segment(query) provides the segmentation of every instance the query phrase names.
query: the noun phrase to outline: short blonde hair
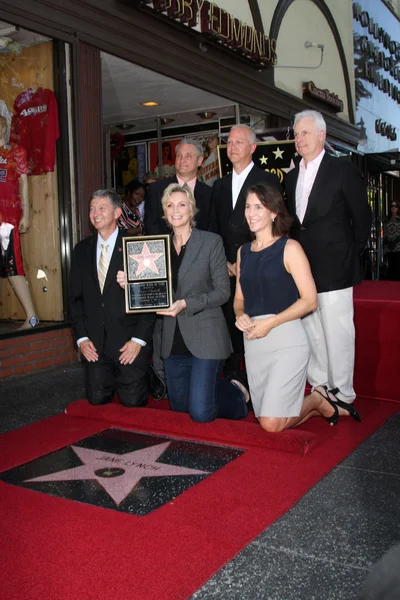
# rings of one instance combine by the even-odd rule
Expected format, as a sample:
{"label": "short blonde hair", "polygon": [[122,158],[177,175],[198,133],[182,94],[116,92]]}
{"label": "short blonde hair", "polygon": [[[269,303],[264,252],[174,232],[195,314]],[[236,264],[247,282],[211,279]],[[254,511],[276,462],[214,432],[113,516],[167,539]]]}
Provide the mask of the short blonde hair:
{"label": "short blonde hair", "polygon": [[182,186],[177,183],[171,183],[165,190],[161,200],[163,210],[164,214],[163,218],[167,223],[168,226],[172,228],[170,224],[167,220],[165,214],[166,206],[172,194],[179,192],[184,193],[188,200],[191,211],[190,220],[189,224],[192,227],[196,226],[195,217],[198,211],[193,193],[190,187],[186,183]]}

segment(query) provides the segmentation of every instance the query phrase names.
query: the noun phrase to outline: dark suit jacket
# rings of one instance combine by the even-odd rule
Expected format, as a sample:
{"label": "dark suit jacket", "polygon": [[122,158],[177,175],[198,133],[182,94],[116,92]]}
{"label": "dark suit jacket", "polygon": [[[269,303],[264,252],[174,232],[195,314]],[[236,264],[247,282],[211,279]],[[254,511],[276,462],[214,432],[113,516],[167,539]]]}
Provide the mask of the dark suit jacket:
{"label": "dark suit jacket", "polygon": [[[145,203],[145,217],[144,221],[146,234],[151,235],[170,233],[171,230],[163,219],[163,211],[161,201],[165,189],[172,183],[178,183],[178,179],[174,176],[154,183],[149,186],[148,194]],[[194,190],[194,194],[198,211],[195,219],[197,229],[214,231],[215,226],[211,221],[212,214],[210,200],[211,202],[211,187],[201,182],[197,181]]]}
{"label": "dark suit jacket", "polygon": [[112,254],[103,292],[101,293],[98,280],[96,258],[97,234],[85,239],[78,243],[74,249],[72,256],[70,284],[70,305],[73,329],[77,340],[82,337],[89,337],[95,346],[98,353],[102,353],[104,349],[105,335],[107,335],[107,352],[112,352],[112,358],[117,359],[120,353],[120,349],[131,337],[136,337],[146,342],[151,348],[151,343],[155,319],[154,315],[150,313],[136,314],[125,314],[125,292],[116,281],[117,270],[123,270],[122,236],[126,235],[120,232],[117,238],[113,254]]}
{"label": "dark suit jacket", "polygon": [[244,216],[246,194],[247,188],[251,185],[258,183],[266,183],[275,187],[282,192],[278,177],[263,170],[254,165],[247,177],[240,192],[234,210],[232,204],[232,174],[229,174],[218,180],[213,184],[211,199],[212,207],[215,214],[216,231],[223,239],[227,260],[232,263],[236,263],[237,251],[242,245],[250,240],[250,231]]}
{"label": "dark suit jacket", "polygon": [[367,190],[360,171],[353,163],[333,157],[325,153],[310,194],[307,208],[302,224],[296,216],[296,186],[299,173],[299,166],[288,173],[285,179],[289,212],[295,218],[291,231],[293,238],[300,242],[309,260],[313,276],[319,293],[348,288],[360,282],[360,255],[365,246],[370,233],[371,223],[371,213],[367,199]]}

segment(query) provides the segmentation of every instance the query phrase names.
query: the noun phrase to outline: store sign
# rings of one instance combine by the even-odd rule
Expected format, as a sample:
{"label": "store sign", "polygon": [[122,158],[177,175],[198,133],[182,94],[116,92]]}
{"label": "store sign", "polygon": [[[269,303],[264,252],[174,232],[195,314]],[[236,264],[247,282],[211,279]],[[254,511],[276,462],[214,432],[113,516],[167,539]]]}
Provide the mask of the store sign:
{"label": "store sign", "polygon": [[[368,11],[363,11],[359,2],[353,4],[353,18],[360,23],[362,27],[368,29],[368,35],[361,36],[359,42],[359,47],[360,51],[364,57],[363,72],[363,76],[375,86],[389,96],[395,101],[400,104],[400,88],[387,78],[379,71],[383,70],[391,76],[395,81],[400,82],[400,69],[397,63],[400,61],[400,43],[392,39],[390,35],[369,15]],[[390,54],[386,55],[385,50]]]}
{"label": "store sign", "polygon": [[390,151],[399,152],[400,113],[399,109],[400,99],[400,45],[398,19],[383,2],[375,0],[360,0],[353,3],[354,61],[356,84],[356,123],[359,128],[360,134],[358,146],[359,151],[365,153],[377,153]]}
{"label": "store sign", "polygon": [[400,43],[391,39],[391,37],[379,24],[374,22],[374,19],[370,17],[368,11],[363,11],[359,2],[355,2],[353,5],[353,18],[360,23],[363,27],[368,29],[368,33],[373,36],[373,38],[383,44],[384,48],[389,51],[391,55],[395,56],[396,61],[400,60]]}
{"label": "store sign", "polygon": [[312,81],[303,83],[303,98],[310,97],[328,105],[333,108],[335,112],[342,112],[344,109],[344,104],[342,100],[335,94],[326,89],[321,89],[315,86],[315,85]]}
{"label": "store sign", "polygon": [[276,40],[272,40],[259,31],[236,18],[231,14],[217,6],[214,2],[202,0],[140,0],[141,5],[163,14],[169,18],[205,35],[209,41],[213,41],[245,57],[259,67],[273,66],[277,61]]}
{"label": "store sign", "polygon": [[392,126],[385,122],[381,119],[377,119],[375,122],[375,132],[383,136],[384,137],[386,137],[392,141],[396,141],[397,139],[396,127]]}

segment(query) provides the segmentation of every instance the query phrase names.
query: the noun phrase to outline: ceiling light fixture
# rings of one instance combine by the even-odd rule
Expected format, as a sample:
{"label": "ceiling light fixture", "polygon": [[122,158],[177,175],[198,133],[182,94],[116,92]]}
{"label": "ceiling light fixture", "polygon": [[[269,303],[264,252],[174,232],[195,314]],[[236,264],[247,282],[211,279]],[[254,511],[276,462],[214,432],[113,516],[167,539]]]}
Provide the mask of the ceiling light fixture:
{"label": "ceiling light fixture", "polygon": [[160,117],[160,122],[163,126],[171,124],[176,119],[165,117],[161,118]]}
{"label": "ceiling light fixture", "polygon": [[1,29],[0,32],[0,37],[8,36],[13,34],[17,32],[18,30],[15,26],[3,24],[6,25],[6,26]]}
{"label": "ceiling light fixture", "polygon": [[159,102],[153,101],[144,101],[146,102],[141,102],[140,104],[146,107],[152,107],[159,106],[160,104]]}
{"label": "ceiling light fixture", "polygon": [[121,124],[116,124],[115,127],[119,129],[124,131],[128,131],[134,128],[135,126],[134,124],[128,123],[119,123]]}
{"label": "ceiling light fixture", "polygon": [[211,111],[203,111],[195,114],[202,119],[206,119],[204,120],[210,119],[216,115],[216,113]]}

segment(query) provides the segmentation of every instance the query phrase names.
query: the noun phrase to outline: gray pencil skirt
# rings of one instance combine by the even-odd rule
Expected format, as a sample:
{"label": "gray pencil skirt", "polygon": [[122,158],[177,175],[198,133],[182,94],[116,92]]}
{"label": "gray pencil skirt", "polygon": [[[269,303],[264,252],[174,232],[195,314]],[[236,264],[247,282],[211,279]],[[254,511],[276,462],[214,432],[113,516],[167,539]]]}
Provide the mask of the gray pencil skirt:
{"label": "gray pencil skirt", "polygon": [[[256,417],[294,417],[299,416],[303,402],[307,371],[310,354],[310,348],[309,341],[301,320],[297,319],[283,324],[271,330],[265,337],[254,340],[247,340],[244,336],[245,359],[251,397]],[[274,315],[261,315],[253,318],[258,320]]]}

